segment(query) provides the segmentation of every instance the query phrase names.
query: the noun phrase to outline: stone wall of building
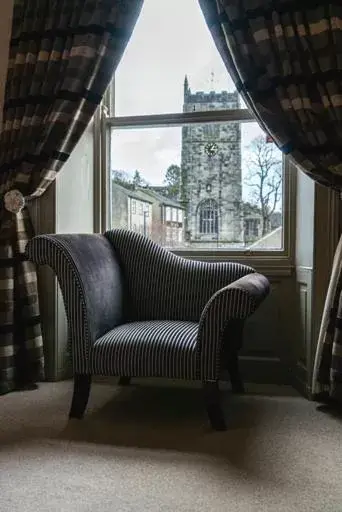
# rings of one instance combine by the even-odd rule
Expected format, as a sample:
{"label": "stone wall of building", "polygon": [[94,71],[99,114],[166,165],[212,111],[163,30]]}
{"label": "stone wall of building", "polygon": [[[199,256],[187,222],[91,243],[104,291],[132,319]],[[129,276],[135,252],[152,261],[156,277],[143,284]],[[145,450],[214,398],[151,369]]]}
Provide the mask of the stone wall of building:
{"label": "stone wall of building", "polygon": [[112,228],[122,228],[127,229],[129,222],[128,197],[126,190],[122,187],[113,182],[112,185]]}
{"label": "stone wall of building", "polygon": [[[241,151],[241,135],[240,124],[231,122],[201,125],[189,125],[182,128],[182,160],[181,164],[182,180],[182,188],[181,199],[186,211],[185,229],[190,245],[202,246],[206,244],[215,242],[218,246],[230,243],[239,243],[243,241],[243,220],[241,212],[242,194]],[[191,93],[188,82],[186,77],[184,85],[184,112],[232,109],[239,108],[238,92],[230,93],[224,91],[220,93],[211,92],[207,93],[201,92]],[[203,219],[208,217],[210,208],[212,208],[214,219],[208,221],[204,228]],[[210,223],[214,223],[214,228],[209,228],[209,232],[205,232]]]}
{"label": "stone wall of building", "polygon": [[145,197],[145,195],[136,191],[128,189],[114,182],[112,184],[112,228],[119,228],[130,229],[150,237],[152,231],[152,211],[153,201],[150,199]]}

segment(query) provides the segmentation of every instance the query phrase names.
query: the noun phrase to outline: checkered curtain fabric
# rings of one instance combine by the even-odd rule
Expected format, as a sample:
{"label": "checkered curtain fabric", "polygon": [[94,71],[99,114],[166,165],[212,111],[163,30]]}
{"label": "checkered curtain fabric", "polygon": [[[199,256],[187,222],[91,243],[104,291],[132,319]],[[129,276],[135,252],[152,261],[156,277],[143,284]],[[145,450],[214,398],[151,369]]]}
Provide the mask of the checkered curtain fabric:
{"label": "checkered curtain fabric", "polygon": [[30,262],[25,261],[24,253],[26,242],[34,235],[28,212],[24,204],[42,195],[54,179],[84,131],[101,99],[129,39],[144,0],[15,0],[7,79],[5,93],[3,123],[0,144],[0,394],[18,388],[33,386],[43,375],[43,353],[36,276],[35,270]]}
{"label": "checkered curtain fabric", "polygon": [[[292,156],[305,172],[317,182],[338,190],[342,190],[342,2],[338,0],[223,0],[198,0],[218,49],[239,92],[259,123],[272,137],[283,152]],[[335,296],[326,301],[324,316],[325,325],[321,331],[316,358],[312,391],[318,395],[327,392],[331,397],[342,398],[342,276],[342,256],[334,262],[339,268],[333,270],[334,279],[329,286],[335,289]]]}

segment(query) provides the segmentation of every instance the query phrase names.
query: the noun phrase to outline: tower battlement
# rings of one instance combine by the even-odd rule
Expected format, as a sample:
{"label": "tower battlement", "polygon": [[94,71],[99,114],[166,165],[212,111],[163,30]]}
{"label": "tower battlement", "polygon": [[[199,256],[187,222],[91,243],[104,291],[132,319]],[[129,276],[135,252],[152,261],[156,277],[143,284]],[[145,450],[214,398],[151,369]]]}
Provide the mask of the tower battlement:
{"label": "tower battlement", "polygon": [[227,106],[224,108],[236,109],[240,108],[239,101],[239,96],[237,91],[229,92],[224,90],[220,92],[211,91],[209,92],[200,91],[192,92],[189,86],[188,79],[186,75],[184,82],[184,106],[191,104],[221,104]]}
{"label": "tower battlement", "polygon": [[184,104],[209,103],[223,103],[221,104],[229,103],[231,108],[239,108],[239,100],[237,91],[230,93],[226,91],[218,92],[211,91],[207,93],[202,91],[198,91],[194,93],[191,93],[190,88],[188,94],[184,98]]}

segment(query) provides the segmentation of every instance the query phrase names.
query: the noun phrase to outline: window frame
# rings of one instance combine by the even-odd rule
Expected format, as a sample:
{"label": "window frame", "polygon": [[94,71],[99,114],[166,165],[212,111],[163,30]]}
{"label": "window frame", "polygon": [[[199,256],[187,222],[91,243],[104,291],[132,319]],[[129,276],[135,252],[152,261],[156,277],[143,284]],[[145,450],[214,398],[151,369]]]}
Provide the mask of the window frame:
{"label": "window frame", "polygon": [[[211,198],[209,199],[204,199],[199,203],[197,215],[199,224],[198,231],[199,235],[208,235],[217,236],[218,232],[218,208],[217,201]],[[208,229],[203,229],[206,227]]]}
{"label": "window frame", "polygon": [[172,207],[167,205],[165,207],[165,221],[167,222],[171,222],[172,220]]}
{"label": "window frame", "polygon": [[[240,109],[202,111],[129,116],[115,116],[115,101],[114,97],[115,83],[114,77],[95,115],[94,128],[95,143],[94,148],[95,163],[101,167],[94,189],[95,193],[94,199],[96,207],[96,214],[95,227],[98,232],[102,232],[110,227],[110,216],[111,194],[110,177],[107,170],[110,166],[110,134],[112,129],[128,129],[166,127],[188,127],[195,124],[235,122],[258,122],[248,109]],[[289,156],[283,155],[282,209],[283,223],[283,248],[278,250],[257,250],[240,248],[228,249],[213,249],[171,250],[176,254],[189,259],[199,259],[203,261],[238,261],[260,268],[267,267],[272,274],[273,268],[276,275],[291,275],[294,264],[295,249],[296,197],[297,168]]]}

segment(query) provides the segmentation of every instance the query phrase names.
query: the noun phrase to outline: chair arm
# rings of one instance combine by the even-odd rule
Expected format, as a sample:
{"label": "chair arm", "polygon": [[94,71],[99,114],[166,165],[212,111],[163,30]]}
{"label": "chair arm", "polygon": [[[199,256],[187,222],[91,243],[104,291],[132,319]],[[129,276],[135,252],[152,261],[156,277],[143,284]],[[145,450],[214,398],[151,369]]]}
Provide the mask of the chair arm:
{"label": "chair arm", "polygon": [[120,269],[112,246],[104,236],[95,234],[71,234],[69,235],[43,235],[34,237],[26,246],[26,255],[28,259],[39,265],[46,264],[52,268],[56,275],[62,292],[68,323],[68,334],[72,355],[74,373],[90,373],[89,360],[89,350],[95,340],[122,322],[122,299],[123,295]]}
{"label": "chair arm", "polygon": [[269,283],[266,277],[257,273],[251,273],[239,279],[215,293],[208,302],[203,311],[200,319],[197,344],[198,368],[199,378],[203,380],[214,380],[218,378],[220,371],[220,359],[225,330],[230,322],[238,320],[242,322],[248,318],[259,306],[269,293]]}

